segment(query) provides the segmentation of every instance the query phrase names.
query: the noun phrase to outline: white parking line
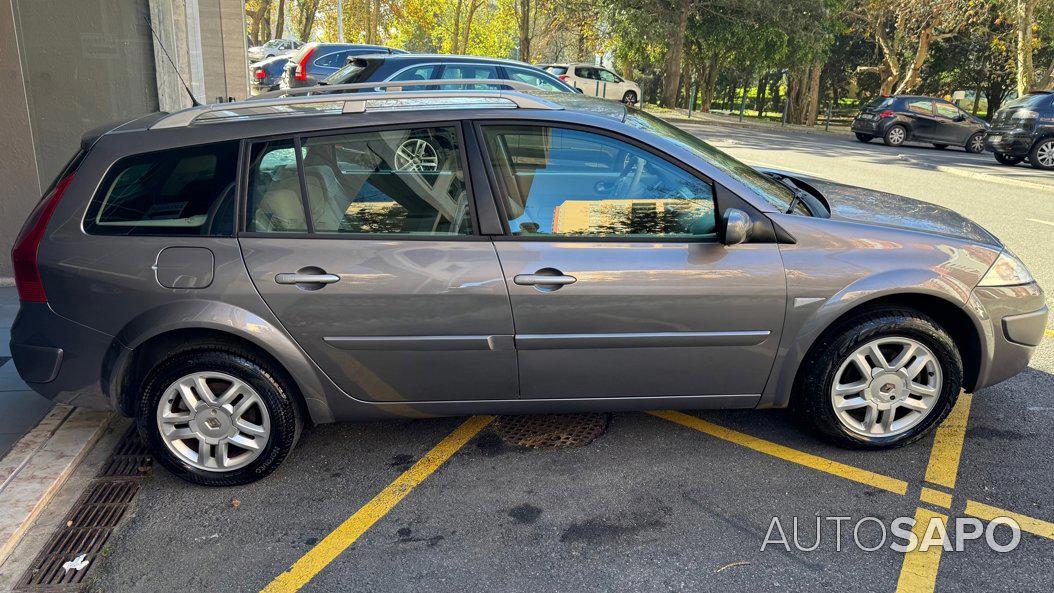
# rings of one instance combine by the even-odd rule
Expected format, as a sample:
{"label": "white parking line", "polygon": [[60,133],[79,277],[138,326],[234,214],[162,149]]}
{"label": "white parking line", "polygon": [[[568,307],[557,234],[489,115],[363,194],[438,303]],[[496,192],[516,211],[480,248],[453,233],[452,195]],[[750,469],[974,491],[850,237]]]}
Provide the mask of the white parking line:
{"label": "white parking line", "polygon": [[1030,218],[1025,219],[1032,222],[1034,222],[1051,226],[1054,226],[1054,222]]}

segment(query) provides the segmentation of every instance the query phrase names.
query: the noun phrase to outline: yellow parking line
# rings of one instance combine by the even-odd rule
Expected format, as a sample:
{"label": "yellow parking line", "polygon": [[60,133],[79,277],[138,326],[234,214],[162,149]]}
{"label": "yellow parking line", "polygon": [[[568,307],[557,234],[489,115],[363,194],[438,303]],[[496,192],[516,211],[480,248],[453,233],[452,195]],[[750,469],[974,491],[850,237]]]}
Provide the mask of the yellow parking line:
{"label": "yellow parking line", "polygon": [[[896,593],[922,593],[934,591],[941,555],[944,548],[940,545],[930,545],[926,551],[915,550],[905,553],[896,589]],[[946,524],[948,517],[942,514],[918,507],[915,514],[915,522],[912,531],[921,543],[931,519],[936,517]]]}
{"label": "yellow parking line", "polygon": [[1022,530],[1042,537],[1054,540],[1054,523],[1048,522],[977,502],[968,499],[964,513],[979,519],[990,521],[998,517],[1007,517],[1016,521]]}
{"label": "yellow parking line", "polygon": [[800,451],[769,441],[723,427],[690,415],[674,411],[651,411],[652,415],[771,456],[816,470],[898,494],[906,495],[908,484],[904,481]]}
{"label": "yellow parking line", "polygon": [[924,502],[945,508],[951,508],[952,498],[951,494],[932,489],[922,486],[920,494],[920,500]]}
{"label": "yellow parking line", "polygon": [[941,425],[937,428],[925,476],[927,482],[953,489],[955,485],[972,399],[971,395],[962,393],[951,412]]}
{"label": "yellow parking line", "polygon": [[1054,329],[1045,329],[1045,335],[1048,337],[1054,337]]}
{"label": "yellow parking line", "polygon": [[375,523],[384,516],[414,488],[422,482],[493,420],[493,416],[472,416],[446,437],[410,468],[351,516],[293,564],[289,570],[279,575],[263,589],[261,593],[287,593],[297,591],[302,587],[353,543]]}

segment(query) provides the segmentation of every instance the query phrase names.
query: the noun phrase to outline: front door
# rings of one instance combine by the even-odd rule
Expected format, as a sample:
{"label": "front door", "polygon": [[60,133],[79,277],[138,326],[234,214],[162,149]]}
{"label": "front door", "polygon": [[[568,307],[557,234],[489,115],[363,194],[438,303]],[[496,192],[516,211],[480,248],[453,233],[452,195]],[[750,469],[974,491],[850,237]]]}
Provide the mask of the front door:
{"label": "front door", "polygon": [[967,117],[965,113],[953,104],[941,101],[935,103],[938,121],[937,136],[943,142],[951,145],[964,146],[977,126]]}
{"label": "front door", "polygon": [[920,141],[933,141],[937,136],[937,120],[934,109],[933,102],[927,99],[914,99],[908,101],[905,106],[909,116],[913,121],[912,139]]}
{"label": "front door", "polygon": [[509,222],[510,236],[495,242],[513,305],[522,398],[591,398],[677,396],[727,396],[725,405],[751,405],[762,391],[773,361],[782,328],[786,294],[783,266],[776,244],[746,244],[729,247],[718,242],[713,183],[643,148],[599,131],[529,125],[482,125],[492,178]]}
{"label": "front door", "polygon": [[387,402],[517,398],[517,377],[511,310],[499,263],[492,243],[475,232],[458,125],[427,125],[263,142],[252,145],[244,232],[239,236],[245,261],[256,288],[290,334],[327,375],[354,398]]}

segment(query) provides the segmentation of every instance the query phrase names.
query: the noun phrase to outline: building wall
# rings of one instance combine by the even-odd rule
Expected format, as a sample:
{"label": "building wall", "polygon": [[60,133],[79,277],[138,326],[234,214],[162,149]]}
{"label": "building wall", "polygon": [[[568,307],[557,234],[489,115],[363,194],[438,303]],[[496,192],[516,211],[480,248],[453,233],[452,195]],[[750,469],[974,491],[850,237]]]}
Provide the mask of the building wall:
{"label": "building wall", "polygon": [[[151,25],[189,83],[196,80],[200,98],[209,103],[219,97],[245,98],[248,84],[242,2],[235,0],[0,0],[0,120],[7,149],[0,163],[0,278],[11,276],[10,248],[23,222],[43,191],[77,149],[81,136],[90,129],[115,121],[189,105],[189,99],[174,69],[156,43]],[[200,23],[198,30],[188,29],[187,9],[194,9]],[[197,72],[188,71],[194,52],[199,56]]]}

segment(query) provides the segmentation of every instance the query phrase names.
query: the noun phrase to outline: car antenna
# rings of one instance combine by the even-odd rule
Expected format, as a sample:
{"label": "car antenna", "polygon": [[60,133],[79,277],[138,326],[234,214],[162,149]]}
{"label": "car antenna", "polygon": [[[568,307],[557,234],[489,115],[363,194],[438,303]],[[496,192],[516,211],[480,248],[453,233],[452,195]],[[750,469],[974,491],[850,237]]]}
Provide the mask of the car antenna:
{"label": "car antenna", "polygon": [[148,15],[145,20],[148,27],[151,33],[164,54],[187,93],[192,103],[192,107],[198,107],[202,105],[194,95],[189,86],[183,78],[174,61],[154,29]]}

